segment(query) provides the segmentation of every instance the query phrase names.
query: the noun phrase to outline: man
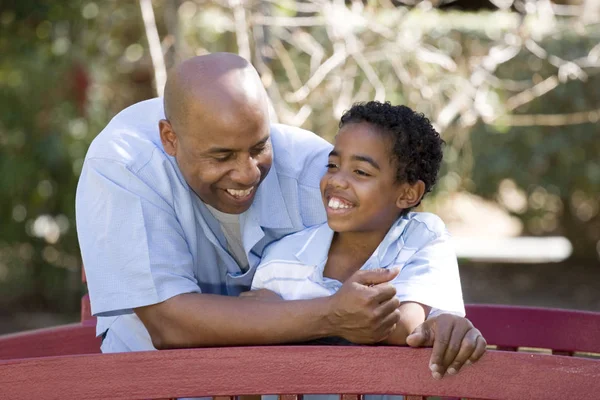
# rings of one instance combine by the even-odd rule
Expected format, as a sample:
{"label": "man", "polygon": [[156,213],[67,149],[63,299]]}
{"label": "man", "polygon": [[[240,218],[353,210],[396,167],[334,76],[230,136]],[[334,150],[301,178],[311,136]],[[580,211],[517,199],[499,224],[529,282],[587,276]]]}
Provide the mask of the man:
{"label": "man", "polygon": [[[98,316],[97,334],[103,336],[102,352],[116,352],[188,347],[290,343],[335,336],[357,343],[376,343],[385,339],[396,326],[399,302],[389,281],[394,277],[388,270],[360,271],[353,275],[334,296],[313,300],[283,301],[267,291],[238,295],[249,290],[253,275],[265,246],[286,235],[326,220],[318,187],[332,145],[315,135],[297,128],[269,124],[267,96],[256,70],[242,58],[226,52],[192,58],[176,68],[168,77],[164,99],[153,99],[133,105],[116,116],[93,142],[87,154],[77,190],[76,207],[78,235],[87,276],[93,314]],[[441,378],[445,372],[456,373],[467,360],[476,361],[485,352],[485,340],[468,320],[445,313],[424,322],[407,341],[412,346],[434,345],[431,366],[434,377]]]}

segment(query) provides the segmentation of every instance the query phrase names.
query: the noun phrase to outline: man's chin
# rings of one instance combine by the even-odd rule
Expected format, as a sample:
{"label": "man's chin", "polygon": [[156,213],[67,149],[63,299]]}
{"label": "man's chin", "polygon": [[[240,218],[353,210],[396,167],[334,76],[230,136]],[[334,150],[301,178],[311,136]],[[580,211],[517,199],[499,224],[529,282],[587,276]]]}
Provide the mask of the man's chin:
{"label": "man's chin", "polygon": [[251,206],[254,200],[255,196],[254,190],[249,196],[243,197],[239,197],[233,196],[226,191],[223,191],[223,195],[218,207],[214,207],[222,212],[229,214],[240,214],[248,210]]}

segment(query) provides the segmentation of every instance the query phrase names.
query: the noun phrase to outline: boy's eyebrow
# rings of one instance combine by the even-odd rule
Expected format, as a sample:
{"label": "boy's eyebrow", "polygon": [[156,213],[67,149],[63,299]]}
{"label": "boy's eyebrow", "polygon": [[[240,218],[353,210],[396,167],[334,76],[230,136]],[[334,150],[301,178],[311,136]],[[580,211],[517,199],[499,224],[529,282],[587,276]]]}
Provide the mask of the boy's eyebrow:
{"label": "boy's eyebrow", "polygon": [[[225,153],[229,152],[238,151],[238,149],[225,148],[219,147],[214,147],[210,149],[209,149],[207,153],[211,154],[220,153]],[[252,148],[254,148],[263,145],[269,140],[270,136],[271,135],[268,135],[252,146]]]}
{"label": "boy's eyebrow", "polygon": [[375,168],[379,170],[381,170],[380,166],[379,165],[375,160],[368,156],[364,155],[353,155],[351,158],[354,160],[366,162],[370,164]]}
{"label": "boy's eyebrow", "polygon": [[[379,170],[381,170],[381,168],[377,162],[372,158],[368,156],[359,154],[357,155],[352,155],[350,159],[358,161],[366,162],[370,164],[375,168]],[[339,156],[339,154],[336,150],[332,150],[329,154],[329,156]]]}

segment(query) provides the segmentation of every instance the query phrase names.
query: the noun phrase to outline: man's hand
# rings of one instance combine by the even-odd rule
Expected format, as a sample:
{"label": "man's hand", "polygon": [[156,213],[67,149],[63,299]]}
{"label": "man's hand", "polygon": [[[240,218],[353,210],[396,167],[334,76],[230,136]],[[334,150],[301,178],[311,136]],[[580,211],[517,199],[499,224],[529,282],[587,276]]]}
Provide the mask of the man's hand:
{"label": "man's hand", "polygon": [[427,320],[416,328],[406,339],[408,345],[412,347],[433,346],[429,367],[434,378],[441,379],[447,371],[450,376],[456,374],[465,363],[470,364],[479,360],[485,352],[487,343],[481,334],[468,319],[450,314],[441,314]]}
{"label": "man's hand", "polygon": [[330,298],[330,311],[328,315],[329,323],[335,328],[335,335],[355,343],[370,344],[379,342],[387,338],[395,329],[400,317],[398,309],[400,302],[395,296],[396,290],[389,282],[397,276],[399,269],[378,269],[372,270],[358,271],[345,281],[339,291]]}
{"label": "man's hand", "polygon": [[259,290],[248,291],[240,293],[239,297],[258,300],[269,301],[277,301],[282,299],[278,294],[270,290],[266,289],[257,289]]}

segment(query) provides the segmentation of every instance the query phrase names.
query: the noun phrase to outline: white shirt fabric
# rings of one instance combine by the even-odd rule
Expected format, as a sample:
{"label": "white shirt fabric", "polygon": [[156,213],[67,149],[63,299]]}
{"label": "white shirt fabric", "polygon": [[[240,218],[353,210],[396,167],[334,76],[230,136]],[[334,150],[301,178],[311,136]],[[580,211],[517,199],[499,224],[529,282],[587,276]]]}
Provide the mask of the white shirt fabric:
{"label": "white shirt fabric", "polygon": [[245,256],[249,265],[247,270],[243,270],[228,249],[228,241],[217,220],[187,184],[174,158],[165,153],[159,135],[158,122],[164,118],[163,101],[157,98],[132,105],[118,114],[93,141],[86,156],[76,193],[76,220],[78,237],[86,273],[93,315],[97,316],[97,335],[106,335],[102,345],[102,352],[154,350],[149,334],[134,312],[134,308],[155,304],[184,293],[204,293],[234,296],[249,289],[256,268],[267,245],[286,235],[327,220],[318,187],[332,147],[330,143],[308,131],[284,125],[271,125],[273,156],[272,168],[257,190],[253,203],[249,209],[240,215],[240,229]]}
{"label": "white shirt fabric", "polygon": [[243,247],[240,223],[240,216],[237,214],[230,214],[224,213],[206,204],[207,208],[211,213],[219,222],[223,233],[227,242],[227,248],[238,264],[243,271],[248,270],[249,263]]}
{"label": "white shirt fabric", "polygon": [[[414,301],[432,307],[431,316],[444,312],[464,316],[465,313],[456,254],[449,240],[450,236],[442,220],[434,214],[412,212],[399,219],[395,222],[373,254],[362,267],[363,270],[400,267],[400,272],[392,282],[396,289],[399,301]],[[251,289],[268,289],[275,292],[287,300],[309,299],[333,295],[343,284],[335,279],[324,277],[323,273],[334,232],[325,223],[318,226],[308,228],[274,243],[267,248],[254,276]]]}

